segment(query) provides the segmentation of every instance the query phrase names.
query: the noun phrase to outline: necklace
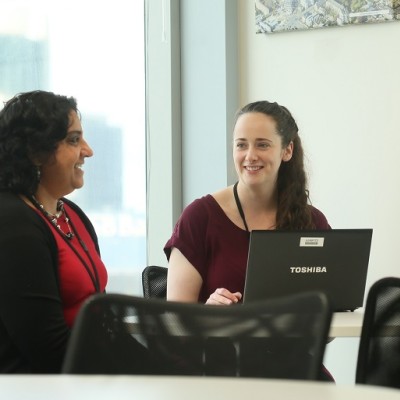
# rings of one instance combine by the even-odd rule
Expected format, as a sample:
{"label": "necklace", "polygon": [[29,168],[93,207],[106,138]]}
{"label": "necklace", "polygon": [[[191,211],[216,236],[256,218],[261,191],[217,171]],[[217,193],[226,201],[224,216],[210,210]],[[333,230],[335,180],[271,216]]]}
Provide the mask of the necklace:
{"label": "necklace", "polygon": [[[58,200],[57,205],[57,214],[52,214],[45,210],[44,206],[32,195],[30,199],[37,209],[41,211],[44,216],[49,220],[70,248],[75,254],[83,265],[89,276],[98,294],[100,291],[100,281],[96,265],[90,253],[88,248],[83,240],[80,236],[72,221],[64,208],[64,204],[62,200]],[[84,251],[88,258],[92,267],[92,271],[84,259],[74,246],[71,241],[74,236],[76,235],[80,245]],[[64,215],[69,232],[66,234],[56,220],[62,215]]]}
{"label": "necklace", "polygon": [[[30,199],[32,202],[52,224],[56,229],[58,231],[65,237],[70,240],[75,236],[71,228],[70,224],[70,220],[66,213],[64,209],[64,203],[60,198],[57,202],[57,208],[56,206],[57,213],[53,214],[47,211],[42,204],[38,201],[33,194]],[[64,214],[64,220],[68,228],[68,232],[64,232],[59,224],[58,219]]]}
{"label": "necklace", "polygon": [[239,198],[237,190],[238,182],[236,182],[233,188],[234,195],[236,204],[240,215],[244,225],[247,232],[249,232],[248,226],[246,221],[243,209]]}

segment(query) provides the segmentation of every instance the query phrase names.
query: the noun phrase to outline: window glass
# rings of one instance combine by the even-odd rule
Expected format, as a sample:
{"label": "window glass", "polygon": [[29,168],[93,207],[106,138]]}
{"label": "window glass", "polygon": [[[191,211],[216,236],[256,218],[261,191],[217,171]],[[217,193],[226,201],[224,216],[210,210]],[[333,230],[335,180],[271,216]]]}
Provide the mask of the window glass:
{"label": "window glass", "polygon": [[111,2],[72,0],[65,2],[42,0],[0,0],[1,6],[0,21],[0,102],[5,101],[18,92],[41,89],[76,97],[81,114],[85,137],[94,151],[94,156],[85,162],[85,186],[68,196],[80,205],[92,221],[98,234],[103,259],[109,271],[109,290],[141,295],[140,274],[146,263],[146,184],[145,161],[145,90],[144,67],[144,1],[115,0]]}

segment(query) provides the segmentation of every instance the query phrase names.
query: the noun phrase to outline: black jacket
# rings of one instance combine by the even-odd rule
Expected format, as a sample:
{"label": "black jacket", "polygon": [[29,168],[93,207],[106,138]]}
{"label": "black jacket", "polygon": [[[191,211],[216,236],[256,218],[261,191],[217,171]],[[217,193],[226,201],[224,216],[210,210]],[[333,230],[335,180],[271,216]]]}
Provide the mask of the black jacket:
{"label": "black jacket", "polygon": [[[44,220],[21,199],[15,194],[0,192],[0,373],[56,373],[60,372],[70,332],[64,320],[62,304],[59,291],[57,245],[51,230]],[[96,234],[92,225],[87,217],[77,205],[66,199],[62,199],[76,211],[90,233],[98,251],[98,243]]]}

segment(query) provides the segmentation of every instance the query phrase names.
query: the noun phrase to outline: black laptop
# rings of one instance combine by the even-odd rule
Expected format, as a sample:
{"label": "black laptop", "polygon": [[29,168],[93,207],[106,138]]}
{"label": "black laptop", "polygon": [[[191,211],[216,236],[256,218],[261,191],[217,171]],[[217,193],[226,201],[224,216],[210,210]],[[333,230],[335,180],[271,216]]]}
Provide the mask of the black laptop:
{"label": "black laptop", "polygon": [[333,311],[353,311],[363,305],[372,236],[372,229],[333,229],[331,230],[290,231],[268,230],[255,230],[251,232],[244,296],[244,302],[283,296],[306,291],[323,291],[329,296]]}

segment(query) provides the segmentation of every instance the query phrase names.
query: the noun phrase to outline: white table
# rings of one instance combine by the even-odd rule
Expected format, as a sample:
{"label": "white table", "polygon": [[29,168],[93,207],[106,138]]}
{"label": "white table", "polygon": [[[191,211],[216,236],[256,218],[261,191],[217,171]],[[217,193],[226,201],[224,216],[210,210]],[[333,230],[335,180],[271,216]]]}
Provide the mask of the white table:
{"label": "white table", "polygon": [[[331,325],[329,333],[329,337],[333,338],[336,337],[360,337],[363,322],[364,310],[360,308],[352,312],[340,312],[334,313],[332,318]],[[134,332],[134,322],[132,322],[132,332]]]}
{"label": "white table", "polygon": [[364,313],[364,309],[358,309],[353,312],[346,312],[334,313],[333,316],[329,335],[331,338],[338,337],[360,337],[362,326]]}
{"label": "white table", "polygon": [[0,379],[0,398],[6,400],[133,400],[204,400],[208,399],[229,400],[242,400],[248,398],[291,400],[400,400],[400,390],[358,385],[354,386],[341,386],[330,383],[280,380],[233,378],[172,377],[126,376],[106,376],[30,375],[10,376],[2,375]]}

